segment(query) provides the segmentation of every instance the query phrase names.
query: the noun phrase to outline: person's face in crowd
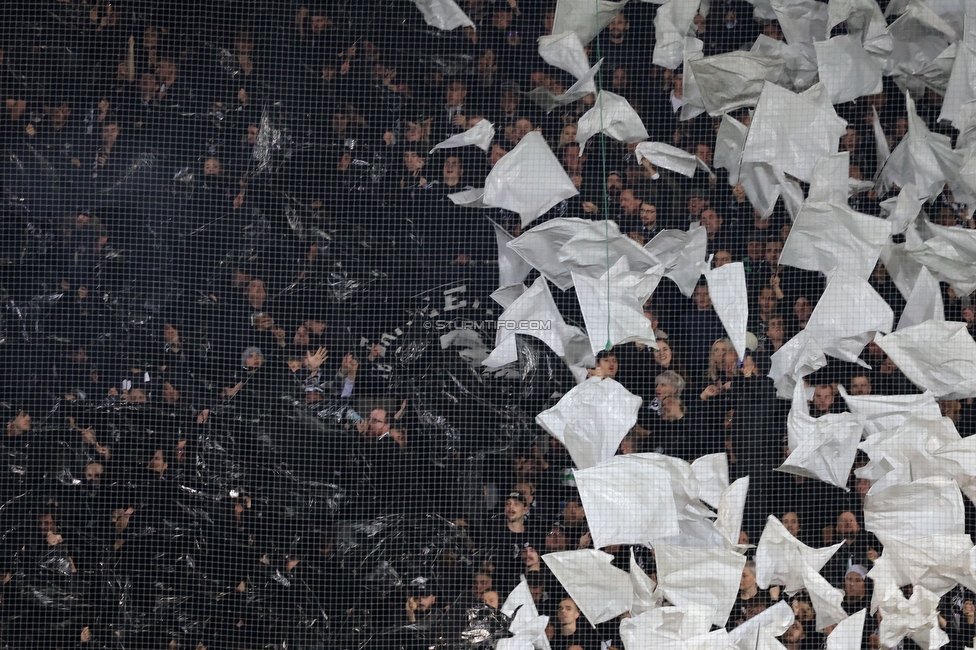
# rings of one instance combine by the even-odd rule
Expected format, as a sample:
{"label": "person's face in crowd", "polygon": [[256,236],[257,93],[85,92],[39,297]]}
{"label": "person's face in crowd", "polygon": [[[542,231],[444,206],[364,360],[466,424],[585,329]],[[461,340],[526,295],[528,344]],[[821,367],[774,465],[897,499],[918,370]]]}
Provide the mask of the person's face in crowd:
{"label": "person's face in crowd", "polygon": [[140,91],[145,95],[154,95],[159,89],[155,74],[149,72],[141,74],[139,85]]}
{"label": "person's face in crowd", "polygon": [[300,325],[297,329],[295,334],[293,338],[293,344],[300,346],[308,346],[310,342],[310,339],[307,328],[306,329],[304,325]]}
{"label": "person's face in crowd", "polygon": [[829,385],[815,387],[813,401],[815,409],[822,412],[828,411],[832,406],[834,399],[833,391]]}
{"label": "person's face in crowd", "polygon": [[730,378],[738,376],[739,372],[738,359],[737,353],[733,350],[729,350],[723,355],[722,368],[725,376]]}
{"label": "person's face in crowd", "polygon": [[850,394],[854,396],[866,396],[871,394],[872,387],[869,378],[865,376],[856,376],[851,379]]}
{"label": "person's face in crowd", "polygon": [[45,113],[51,121],[55,130],[60,130],[66,123],[71,111],[69,106],[65,101],[59,105],[52,107],[44,106],[43,109]]}
{"label": "person's face in crowd", "polygon": [[764,248],[765,246],[763,242],[755,240],[751,240],[747,242],[747,255],[750,260],[761,260],[764,256]]}
{"label": "person's face in crowd", "polygon": [[774,21],[768,21],[763,28],[763,34],[769,38],[780,41],[784,41],[784,36],[778,23]]}
{"label": "person's face in crowd", "polygon": [[539,566],[541,562],[541,558],[538,552],[532,547],[525,547],[522,551],[522,558],[526,568],[533,569]]}
{"label": "person's face in crowd", "polygon": [[563,149],[562,160],[564,167],[568,173],[580,173],[587,157],[581,156],[579,146],[574,144],[570,144]]}
{"label": "person's face in crowd", "polygon": [[796,512],[788,512],[783,515],[782,522],[783,525],[790,534],[798,538],[800,531],[800,523],[799,518]]}
{"label": "person's face in crowd", "polygon": [[150,26],[145,29],[143,37],[143,46],[148,51],[155,51],[158,45],[158,27]]}
{"label": "person's face in crowd", "polygon": [[421,123],[412,121],[407,121],[407,125],[405,133],[405,140],[408,142],[420,142],[424,136],[424,128]]}
{"label": "person's face in crowd", "polygon": [[264,360],[261,352],[251,351],[245,359],[244,367],[250,369],[257,369],[263,366]]}
{"label": "person's face in crowd", "polygon": [[669,367],[673,357],[672,355],[672,351],[668,342],[661,340],[657,342],[659,348],[652,353],[656,363],[666,368]]}
{"label": "person's face in crowd", "polygon": [[581,524],[585,521],[585,512],[579,500],[571,499],[565,503],[563,510],[563,521],[568,525],[573,526]]}
{"label": "person's face in crowd", "polygon": [[618,44],[622,43],[626,33],[630,25],[623,13],[618,13],[613,19],[607,27],[611,42]]}
{"label": "person's face in crowd", "polygon": [[702,211],[701,216],[701,224],[709,235],[713,235],[718,232],[722,225],[723,221],[722,219],[715,210],[709,208]]}
{"label": "person's face in crowd", "polygon": [[563,599],[558,605],[558,614],[559,622],[563,626],[575,625],[580,615],[579,609],[574,601],[570,599]]}
{"label": "person's face in crowd", "polygon": [[623,188],[622,178],[617,174],[611,174],[607,177],[606,184],[606,190],[612,195],[619,196]]}
{"label": "person's face in crowd", "polygon": [[259,133],[259,127],[256,125],[249,125],[247,128],[247,134],[246,139],[247,143],[251,145],[255,144]]}
{"label": "person's face in crowd", "polygon": [[650,322],[653,329],[656,330],[658,329],[658,321],[650,304],[649,303],[644,305],[643,310],[644,317]]}
{"label": "person's face in crowd", "polygon": [[806,322],[810,317],[813,310],[809,300],[805,297],[802,296],[797,298],[794,304],[794,314],[800,322]]}
{"label": "person's face in crowd", "polygon": [[522,140],[525,136],[533,130],[533,125],[530,120],[523,118],[516,121],[513,131],[515,140],[514,144],[516,144]]}
{"label": "person's face in crowd", "polygon": [[216,176],[221,174],[222,169],[222,165],[219,159],[211,157],[206,159],[204,163],[204,175],[209,176]]}
{"label": "person's face in crowd", "polygon": [[165,381],[163,385],[163,396],[164,402],[171,404],[178,402],[181,396],[180,392],[169,381]]}
{"label": "person's face in crowd", "polygon": [[555,12],[553,10],[549,10],[544,13],[543,18],[543,27],[544,33],[548,35],[552,34],[554,23]]}
{"label": "person's face in crowd", "polygon": [[171,61],[164,59],[158,64],[156,71],[158,78],[168,85],[171,85],[176,79],[178,72],[177,66]]}
{"label": "person's face in crowd", "polygon": [[485,592],[482,596],[482,602],[486,605],[495,609],[499,609],[499,593],[493,590]]}
{"label": "person's face in crowd", "polygon": [[855,478],[855,491],[859,496],[862,500],[865,496],[866,497],[872,486],[871,480],[863,478]]}
{"label": "person's face in crowd", "polygon": [[618,67],[614,70],[611,83],[613,88],[618,91],[625,90],[627,86],[627,70],[623,67]]}
{"label": "person's face in crowd", "polygon": [[608,355],[598,361],[596,366],[603,372],[602,376],[605,378],[611,378],[615,376],[620,368],[616,357],[612,355]]}
{"label": "person's face in crowd", "polygon": [[247,32],[239,32],[236,36],[234,45],[239,54],[248,54],[253,51],[253,40],[251,34]]}
{"label": "person's face in crowd", "polygon": [[521,476],[531,476],[537,474],[542,468],[539,463],[535,458],[527,456],[521,456],[514,461],[514,468],[516,473]]}
{"label": "person's face in crowd", "polygon": [[327,16],[321,15],[313,15],[310,20],[310,24],[311,32],[317,35],[323,33],[327,27],[331,24],[331,20]]}
{"label": "person's face in crowd", "polygon": [[259,310],[262,308],[267,296],[265,286],[262,280],[258,279],[254,279],[250,281],[246,290],[246,296],[249,303],[254,309]]}
{"label": "person's face in crowd", "polygon": [[528,512],[528,507],[516,499],[507,499],[505,506],[505,514],[508,521],[514,523],[522,520]]}
{"label": "person's face in crowd", "polygon": [[577,125],[571,124],[563,127],[560,133],[559,142],[558,141],[559,146],[564,146],[576,142],[577,132]]}
{"label": "person's face in crowd", "polygon": [[532,596],[532,602],[537,604],[542,602],[542,597],[546,595],[546,590],[545,586],[541,585],[529,585],[529,592]]}
{"label": "person's face in crowd", "polygon": [[518,492],[523,495],[528,506],[532,505],[534,501],[535,485],[532,481],[520,481],[515,484],[514,491]]}
{"label": "person's face in crowd", "polygon": [[693,217],[700,217],[704,209],[708,206],[708,202],[702,196],[693,196],[688,199],[687,208],[689,215]]}
{"label": "person's face in crowd", "polygon": [[387,412],[383,409],[379,408],[371,410],[369,417],[369,425],[368,430],[372,437],[379,437],[388,432],[391,426],[389,420]]}
{"label": "person's face in crowd", "polygon": [[795,620],[791,626],[787,630],[780,638],[783,643],[789,643],[793,644],[802,642],[806,637],[806,636],[802,622]]}
{"label": "person's face in crowd", "polygon": [[255,328],[259,331],[270,331],[274,326],[274,322],[272,317],[266,313],[260,313],[255,315],[253,322]]}
{"label": "person's face in crowd", "polygon": [[774,241],[772,242],[767,242],[765,246],[765,260],[766,264],[772,267],[778,266],[780,257],[783,247],[783,243],[779,241]]}
{"label": "person's face in crowd", "polygon": [[844,512],[839,515],[835,526],[837,533],[846,539],[852,539],[856,536],[860,529],[856,518],[853,513],[849,512]]}
{"label": "person's face in crowd", "polygon": [[104,467],[99,463],[89,463],[85,469],[85,479],[97,485],[100,481],[100,477],[104,472]]}
{"label": "person's face in crowd", "polygon": [[674,74],[672,81],[672,91],[675,98],[681,99],[683,96],[683,74]]}
{"label": "person's face in crowd", "polygon": [[898,117],[896,120],[891,134],[894,142],[900,142],[907,133],[908,129],[908,121],[906,117]]}
{"label": "person's face in crowd", "polygon": [[840,147],[841,151],[846,151],[851,153],[855,153],[859,138],[858,132],[854,127],[848,126],[844,134],[840,140]]}
{"label": "person's face in crowd", "polygon": [[624,214],[630,215],[634,215],[638,214],[642,202],[639,198],[635,197],[633,190],[629,189],[623,189],[620,194],[620,206]]}
{"label": "person's face in crowd", "polygon": [[698,310],[703,311],[710,309],[712,306],[707,286],[701,285],[696,287],[693,294],[693,299]]}
{"label": "person's face in crowd", "polygon": [[769,338],[775,341],[781,341],[785,338],[785,334],[782,317],[775,317],[768,320],[767,334]]}
{"label": "person's face in crowd", "polygon": [[489,163],[492,168],[509,152],[505,148],[497,144],[493,144],[490,150],[489,157]]}
{"label": "person's face in crowd", "polygon": [[533,71],[530,76],[530,85],[534,88],[543,88],[547,89],[551,88],[552,80],[549,75],[542,71]]}
{"label": "person's face in crowd", "polygon": [[756,576],[754,570],[749,567],[744,567],[741,573],[739,589],[743,591],[750,589],[756,585]]}
{"label": "person's face in crowd", "polygon": [[660,382],[656,384],[655,391],[655,396],[662,402],[669,397],[676,395],[677,393],[676,389],[668,384]]}
{"label": "person's face in crowd", "polygon": [[858,573],[852,571],[846,574],[844,582],[845,586],[844,588],[845,596],[852,600],[864,598],[866,594],[865,581]]}
{"label": "person's face in crowd", "polygon": [[404,430],[395,428],[391,428],[389,431],[391,438],[397,443],[400,448],[405,448],[407,445],[407,435]]}
{"label": "person's face in crowd", "polygon": [[29,431],[32,425],[32,420],[30,415],[24,411],[20,411],[8,425],[8,432],[12,435],[17,435]]}
{"label": "person's face in crowd", "polygon": [[120,129],[118,123],[107,123],[102,128],[102,135],[103,145],[107,148],[111,148],[115,143],[120,133]]}
{"label": "person's face in crowd", "polygon": [[520,102],[520,98],[518,94],[510,91],[504,91],[500,99],[500,104],[504,113],[509,115],[514,114],[518,107]]}
{"label": "person's face in crowd", "polygon": [[732,262],[732,257],[730,252],[726,250],[720,250],[716,252],[713,261],[714,268],[720,268],[723,266]]}
{"label": "person's face in crowd", "polygon": [[467,90],[464,84],[459,82],[452,82],[448,84],[445,93],[445,100],[448,106],[453,107],[457,107],[462,106],[467,94]]}
{"label": "person's face in crowd", "polygon": [[758,301],[761,313],[768,314],[775,309],[777,302],[774,290],[770,287],[765,287],[760,290]]}
{"label": "person's face in crowd", "polygon": [[491,576],[486,573],[480,573],[475,576],[471,586],[471,594],[476,598],[481,598],[485,592],[491,590],[492,585],[491,582]]}
{"label": "person's face in crowd", "polygon": [[710,349],[710,363],[714,366],[721,366],[725,355],[730,349],[724,340],[718,340],[713,343]]}
{"label": "person's face in crowd", "polygon": [[420,156],[416,151],[408,150],[403,153],[403,163],[408,172],[415,174],[421,171],[425,164],[425,159]]}
{"label": "person's face in crowd", "polygon": [[646,228],[652,228],[656,225],[657,213],[657,209],[655,205],[650,203],[645,202],[641,204],[640,211],[640,217],[642,225]]}
{"label": "person's face in crowd", "polygon": [[815,612],[811,603],[804,600],[794,599],[791,604],[796,620],[804,622],[809,622],[815,620]]}
{"label": "person's face in crowd", "polygon": [[889,357],[885,357],[882,362],[880,367],[879,372],[884,375],[890,375],[895,373],[898,369],[897,364]]}
{"label": "person's face in crowd", "polygon": [[452,187],[461,181],[460,179],[463,174],[463,168],[460,161],[457,157],[452,156],[445,160],[442,171],[444,183]]}
{"label": "person's face in crowd", "polygon": [[562,527],[558,526],[553,526],[547,534],[545,542],[545,547],[547,552],[557,552],[567,550],[569,546],[568,539]]}
{"label": "person's face in crowd", "polygon": [[712,166],[713,158],[712,148],[706,144],[697,144],[695,150],[695,154],[697,158],[710,167]]}
{"label": "person's face in crowd", "polygon": [[52,515],[48,514],[39,516],[38,523],[42,535],[48,535],[57,533],[57,527]]}

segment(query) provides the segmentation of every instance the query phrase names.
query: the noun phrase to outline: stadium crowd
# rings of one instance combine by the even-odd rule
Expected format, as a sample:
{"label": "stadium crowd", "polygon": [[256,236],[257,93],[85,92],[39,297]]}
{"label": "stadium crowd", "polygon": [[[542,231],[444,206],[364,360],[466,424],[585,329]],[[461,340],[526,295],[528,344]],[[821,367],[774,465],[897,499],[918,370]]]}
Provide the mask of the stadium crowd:
{"label": "stadium crowd", "polygon": [[[2,529],[0,639],[11,649],[32,638],[42,647],[429,647],[429,625],[481,603],[497,608],[526,579],[554,650],[622,647],[615,620],[592,628],[540,557],[549,552],[593,547],[567,450],[533,421],[574,384],[563,367],[529,381],[523,364],[513,376],[479,369],[427,339],[401,336],[427,292],[458,285],[486,311],[500,271],[493,222],[521,235],[517,213],[459,207],[447,195],[482,185],[487,174],[528,132],[539,131],[579,191],[529,226],[558,217],[609,220],[642,245],[665,230],[704,226],[713,266],[742,261],[750,290],[748,352],[741,363],[701,281],[689,300],[666,279],[645,306],[659,348],[627,343],[599,355],[589,375],[616,380],[643,400],[637,421],[618,453],[658,452],[690,461],[707,454],[726,453],[731,477],[751,477],[740,542],[755,544],[770,514],[811,547],[845,542],[822,572],[853,613],[871,602],[870,568],[883,548],[863,527],[863,500],[871,482],[851,475],[847,490],[775,470],[785,459],[788,402],[775,398],[769,357],[805,326],[826,284],[822,275],[779,264],[791,221],[781,204],[765,219],[723,169],[692,178],[638,164],[633,146],[597,136],[581,155],[576,122],[593,104],[593,95],[547,112],[528,93],[541,87],[558,96],[576,80],[541,60],[535,42],[552,29],[555,1],[458,1],[477,26],[440,33],[408,2],[73,1],[6,3],[0,42],[4,202],[0,248],[0,288],[3,294],[0,398],[7,410],[0,497]],[[600,83],[635,107],[652,139],[682,148],[712,168],[719,120],[705,114],[682,122],[682,71],[652,65],[655,4],[632,2],[587,47],[591,61],[603,60]],[[850,178],[871,180],[876,172],[874,110],[892,150],[908,130],[904,100],[888,78],[883,92],[835,107],[849,124],[839,148],[850,153]],[[812,416],[844,411],[838,385],[854,396],[920,392],[873,342],[861,356],[871,369],[834,360],[810,377]],[[753,6],[742,0],[719,0],[693,24],[706,56],[750,47],[759,35],[784,40],[777,22],[753,20]],[[753,563],[744,568],[730,629],[786,598],[797,620],[779,640],[790,650],[824,647],[809,596],[758,587]],[[412,575],[395,562],[369,563],[350,549],[370,543],[363,522],[435,549],[437,559]],[[973,594],[960,585],[943,596],[939,613],[954,650],[970,644],[976,632]],[[490,148],[431,149],[483,120],[496,128]],[[939,225],[973,227],[947,189],[925,209]],[[945,400],[939,405],[964,437],[976,432],[973,400]],[[869,281],[899,317],[906,303],[880,263]],[[971,301],[942,284],[946,319],[975,323]],[[931,131],[957,133],[938,119],[942,98],[930,89],[915,105]],[[452,547],[406,538],[417,520],[451,534]],[[886,195],[870,190],[852,195],[851,208],[877,217]],[[553,293],[566,322],[583,322],[571,290]],[[645,573],[656,575],[651,549],[632,548]],[[616,566],[627,569],[631,547],[609,547]],[[863,647],[877,647],[877,621],[868,620]],[[525,345],[545,364],[551,352]],[[976,532],[969,500],[966,532]],[[748,126],[749,108],[731,115]]]}

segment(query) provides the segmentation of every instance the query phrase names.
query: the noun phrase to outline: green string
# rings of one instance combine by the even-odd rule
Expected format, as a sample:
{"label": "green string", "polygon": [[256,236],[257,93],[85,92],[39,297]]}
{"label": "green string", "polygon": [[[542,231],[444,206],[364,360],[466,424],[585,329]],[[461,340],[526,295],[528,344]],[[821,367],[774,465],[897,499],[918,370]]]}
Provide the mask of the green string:
{"label": "green string", "polygon": [[[600,142],[603,185],[603,203],[605,234],[605,258],[607,282],[607,329],[607,338],[604,349],[609,352],[613,347],[610,338],[610,279],[609,272],[610,264],[609,241],[609,192],[607,182],[606,139],[601,132],[605,125],[603,109],[602,87],[602,65],[596,76],[597,98],[599,105],[601,127]],[[596,52],[598,62],[602,59],[599,33],[596,38]],[[593,0],[595,9],[595,20],[599,23],[599,0]]]}

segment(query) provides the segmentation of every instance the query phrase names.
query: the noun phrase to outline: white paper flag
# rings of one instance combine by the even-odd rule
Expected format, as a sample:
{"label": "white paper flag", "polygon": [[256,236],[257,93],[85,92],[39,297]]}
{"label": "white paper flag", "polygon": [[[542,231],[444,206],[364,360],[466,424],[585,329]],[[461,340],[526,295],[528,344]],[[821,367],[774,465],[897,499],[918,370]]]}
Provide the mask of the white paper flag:
{"label": "white paper flag", "polygon": [[579,193],[540,133],[532,130],[512,150],[497,162],[485,180],[484,204],[520,213],[523,228],[562,201]]}
{"label": "white paper flag", "polygon": [[463,132],[450,137],[434,146],[430,153],[440,149],[453,148],[465,146],[476,146],[486,152],[490,149],[492,139],[494,138],[495,132],[492,124],[484,119],[482,119],[469,129]]}
{"label": "white paper flag", "polygon": [[835,270],[866,280],[870,277],[890,234],[891,225],[886,221],[856,212],[844,204],[808,201],[804,203],[794,222],[780,257],[781,264],[826,273]]}
{"label": "white paper flag", "polygon": [[613,457],[622,439],[636,422],[641,400],[612,379],[603,379],[592,377],[567,392],[556,405],[536,416],[536,423],[565,445],[577,468],[584,469],[595,466]]}
{"label": "white paper flag", "polygon": [[882,70],[880,64],[864,50],[859,40],[849,35],[840,35],[814,44],[821,81],[826,86],[833,104],[843,103],[857,99],[863,96],[882,92]]}
{"label": "white paper flag", "polygon": [[499,367],[518,360],[515,334],[525,334],[542,340],[561,357],[566,355],[567,347],[575,337],[586,337],[582,331],[565,323],[554,302],[544,277],[540,277],[505,310],[499,318],[501,325],[497,327],[495,347],[490,356],[481,363],[488,367]]}
{"label": "white paper flag", "polygon": [[[815,339],[825,354],[853,363],[859,362],[859,354],[877,332],[889,333],[893,327],[893,310],[869,283],[858,276],[846,273],[843,269],[838,269],[829,276],[827,286],[809,318],[805,331]],[[857,305],[856,313],[851,313],[851,305]]]}
{"label": "white paper flag", "polygon": [[470,19],[453,0],[414,0],[415,5],[420,9],[427,24],[444,31],[450,31],[463,26],[476,27]]}
{"label": "white paper flag", "polygon": [[603,28],[607,26],[624,7],[628,0],[613,2],[606,0],[557,0],[552,30],[552,34],[561,34],[569,31],[576,33],[583,45],[588,44]]}
{"label": "white paper flag", "polygon": [[766,163],[801,180],[810,182],[815,163],[823,156],[837,152],[839,139],[846,131],[847,122],[837,116],[829,102],[829,98],[819,96],[822,88],[815,86],[801,94],[795,94],[768,81],[763,87],[743,151],[743,162]]}
{"label": "white paper flag", "polygon": [[744,267],[741,262],[733,262],[717,268],[705,270],[705,274],[713,306],[731,340],[740,360],[745,357],[748,316],[748,299]]}
{"label": "white paper flag", "polygon": [[698,605],[714,610],[712,624],[724,628],[736,598],[742,571],[746,560],[745,556],[735,551],[722,548],[688,548],[659,544],[654,547],[657,566],[658,588],[669,602],[679,607]]}
{"label": "white paper flag", "polygon": [[574,475],[595,548],[600,548],[616,544],[643,544],[678,534],[678,519],[670,476],[666,470],[638,455],[630,454],[613,457],[597,466],[574,471]]}
{"label": "white paper flag", "polygon": [[939,399],[964,399],[976,396],[976,342],[968,332],[965,323],[929,321],[885,336],[879,334],[876,338],[877,343],[911,381],[925,390],[930,390]]}
{"label": "white paper flag", "polygon": [[643,306],[656,288],[664,274],[663,263],[644,273],[627,271],[627,260],[623,258],[600,278],[593,279],[581,274],[573,274],[575,289],[594,356],[609,346],[635,342],[657,348],[653,325],[643,312]]}
{"label": "white paper flag", "polygon": [[531,265],[507,245],[515,239],[508,231],[497,224],[493,223],[493,227],[498,247],[499,287],[504,287],[514,285],[521,285],[532,269]]}
{"label": "white paper flag", "polygon": [[705,107],[711,116],[723,115],[737,109],[757,105],[765,80],[775,80],[783,74],[784,64],[781,59],[743,51],[736,51],[703,58],[690,62],[686,61],[686,67],[691,67]]}
{"label": "white paper flag", "polygon": [[669,0],[657,9],[654,20],[655,30],[655,42],[652,58],[652,64],[670,69],[677,68],[683,61],[684,38],[690,35],[693,20],[699,9],[699,0]]}
{"label": "white paper flag", "polygon": [[896,485],[876,493],[866,495],[864,502],[864,517],[865,529],[875,534],[881,540],[897,538],[907,539],[938,535],[964,535],[964,515],[962,495],[958,486],[953,480],[941,477],[931,477],[914,481],[906,485]]}
{"label": "white paper flag", "polygon": [[605,90],[601,90],[597,95],[594,106],[582,116],[578,120],[577,140],[580,144],[580,155],[582,155],[586,144],[590,138],[599,133],[603,133],[609,137],[622,142],[629,143],[640,142],[648,138],[647,132],[638,114],[625,98]]}
{"label": "white paper flag", "polygon": [[629,574],[611,565],[614,556],[595,550],[577,550],[543,555],[543,560],[589,622],[594,626],[607,621],[629,610],[633,596]]}

